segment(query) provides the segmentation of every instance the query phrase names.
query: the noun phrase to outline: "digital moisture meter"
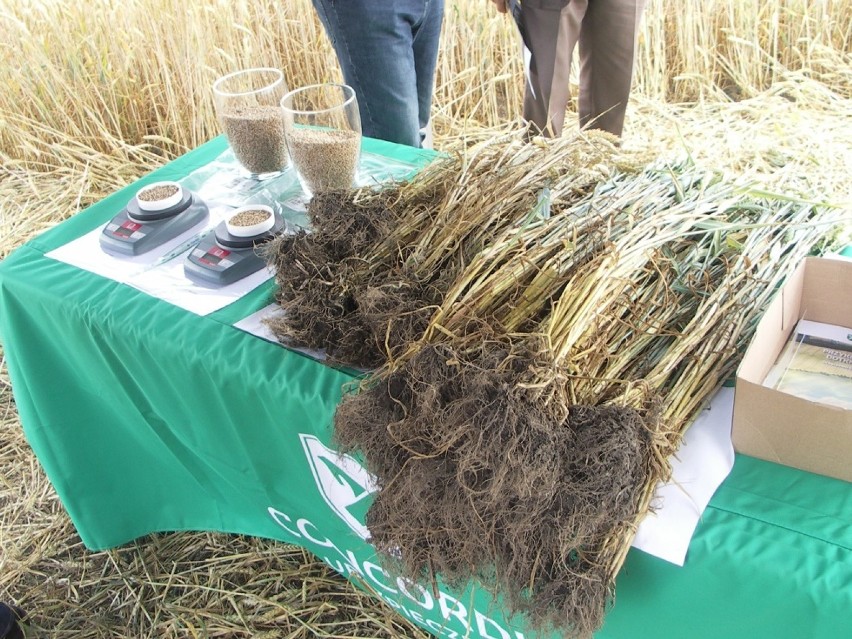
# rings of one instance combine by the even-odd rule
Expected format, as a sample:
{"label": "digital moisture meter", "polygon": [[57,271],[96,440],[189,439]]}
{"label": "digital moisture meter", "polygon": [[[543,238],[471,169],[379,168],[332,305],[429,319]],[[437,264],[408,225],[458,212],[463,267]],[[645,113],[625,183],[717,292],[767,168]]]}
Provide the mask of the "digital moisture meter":
{"label": "digital moisture meter", "polygon": [[99,239],[102,249],[108,253],[125,256],[136,256],[147,252],[175,238],[205,219],[209,214],[207,205],[188,190],[173,182],[156,182],[141,189],[119,214],[114,217],[104,228]]}
{"label": "digital moisture meter", "polygon": [[[267,206],[251,205],[238,208],[229,219],[220,223],[213,234],[209,234],[194,247],[188,255],[184,263],[184,272],[187,278],[197,284],[207,287],[221,287],[235,282],[256,272],[267,265],[265,259],[256,251],[256,247],[268,241],[286,229],[286,223],[281,215]],[[238,226],[233,223],[242,214],[260,214],[266,212],[264,220],[245,226]]]}

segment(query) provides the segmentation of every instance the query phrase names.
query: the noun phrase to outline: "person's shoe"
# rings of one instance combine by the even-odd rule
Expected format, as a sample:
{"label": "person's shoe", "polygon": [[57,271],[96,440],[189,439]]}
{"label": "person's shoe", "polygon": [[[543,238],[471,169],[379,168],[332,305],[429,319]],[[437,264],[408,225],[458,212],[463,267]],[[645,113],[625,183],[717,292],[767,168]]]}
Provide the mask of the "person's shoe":
{"label": "person's shoe", "polygon": [[0,602],[0,639],[24,639],[24,635],[23,631],[18,623],[26,618],[26,613],[19,607]]}

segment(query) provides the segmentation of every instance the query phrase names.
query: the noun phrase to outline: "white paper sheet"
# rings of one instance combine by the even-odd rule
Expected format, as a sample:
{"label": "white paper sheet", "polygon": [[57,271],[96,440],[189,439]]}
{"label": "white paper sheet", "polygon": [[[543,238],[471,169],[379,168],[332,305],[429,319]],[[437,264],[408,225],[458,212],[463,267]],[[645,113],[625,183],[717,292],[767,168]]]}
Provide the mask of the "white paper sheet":
{"label": "white paper sheet", "polygon": [[684,565],[690,540],[703,513],[712,496],[731,471],[734,461],[734,452],[730,436],[733,412],[734,388],[723,387],[711,398],[709,406],[705,408],[686,433],[680,448],[672,461],[673,476],[670,482],[659,484],[651,505],[657,510],[648,514],[639,527],[632,546],[680,566]]}
{"label": "white paper sheet", "polygon": [[[273,343],[280,344],[280,342],[266,324],[265,321],[272,318],[279,318],[284,316],[283,310],[276,304],[271,304],[235,323],[234,326],[239,329]],[[289,349],[302,353],[318,361],[324,361],[326,357],[325,353],[320,350],[288,346]]]}

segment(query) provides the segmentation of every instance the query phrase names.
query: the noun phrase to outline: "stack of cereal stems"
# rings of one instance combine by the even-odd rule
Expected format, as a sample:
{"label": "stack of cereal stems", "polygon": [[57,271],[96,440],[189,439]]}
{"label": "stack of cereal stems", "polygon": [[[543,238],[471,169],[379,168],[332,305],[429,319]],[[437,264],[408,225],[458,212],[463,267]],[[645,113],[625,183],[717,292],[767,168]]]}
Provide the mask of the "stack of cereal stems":
{"label": "stack of cereal stems", "polygon": [[[340,404],[334,424],[342,449],[360,451],[381,489],[366,518],[373,541],[395,570],[412,579],[441,579],[461,583],[474,577],[501,594],[512,610],[528,615],[535,627],[555,627],[572,636],[587,637],[599,627],[637,524],[646,513],[656,484],[670,475],[668,460],[695,414],[733,370],[760,313],[780,282],[825,237],[840,216],[833,210],[794,200],[750,195],[748,190],[687,163],[654,166],[638,174],[616,173],[583,198],[526,215],[496,229],[459,270],[420,338],[409,343]],[[447,227],[433,229],[413,253],[418,264],[439,268],[455,231],[470,229],[437,212]],[[512,183],[505,193],[489,193],[493,202],[511,201]]]}
{"label": "stack of cereal stems", "polygon": [[325,351],[332,361],[368,369],[394,356],[423,334],[431,314],[472,258],[530,215],[544,193],[554,209],[566,209],[616,172],[640,171],[647,159],[644,154],[620,149],[611,136],[601,132],[592,132],[542,145],[524,143],[517,134],[501,136],[468,150],[461,145],[422,171],[411,182],[378,190],[366,188],[350,193],[330,193],[315,195],[308,209],[312,230],[284,237],[270,247],[269,259],[277,274],[277,299],[288,319],[271,324],[279,338]]}

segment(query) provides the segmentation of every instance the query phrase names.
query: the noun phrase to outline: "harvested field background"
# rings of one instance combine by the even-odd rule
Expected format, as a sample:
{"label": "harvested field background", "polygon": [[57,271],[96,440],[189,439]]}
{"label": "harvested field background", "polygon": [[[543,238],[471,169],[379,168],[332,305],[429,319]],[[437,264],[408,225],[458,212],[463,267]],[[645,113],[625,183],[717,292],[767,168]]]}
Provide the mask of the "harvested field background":
{"label": "harvested field background", "polygon": [[[336,61],[307,0],[87,0],[0,0],[0,61],[4,70],[0,100],[0,258],[35,235],[217,134],[210,87],[218,74],[248,66],[282,67],[290,87],[339,78]],[[20,605],[33,614],[30,637],[426,637],[387,608],[364,595],[302,549],[266,540],[207,533],[157,534],[109,552],[86,551],[22,434],[3,358],[0,371],[0,600]],[[635,89],[625,129],[625,145],[668,155],[690,154],[699,164],[760,182],[767,189],[852,208],[848,167],[852,166],[852,0],[687,0],[677,3],[649,0],[643,25]],[[486,0],[448,0],[434,104],[435,146],[461,136],[479,139],[519,125],[522,71],[511,26]]]}

